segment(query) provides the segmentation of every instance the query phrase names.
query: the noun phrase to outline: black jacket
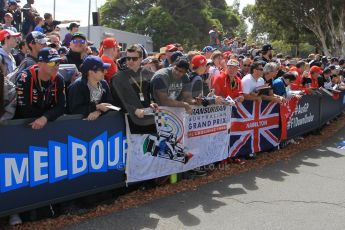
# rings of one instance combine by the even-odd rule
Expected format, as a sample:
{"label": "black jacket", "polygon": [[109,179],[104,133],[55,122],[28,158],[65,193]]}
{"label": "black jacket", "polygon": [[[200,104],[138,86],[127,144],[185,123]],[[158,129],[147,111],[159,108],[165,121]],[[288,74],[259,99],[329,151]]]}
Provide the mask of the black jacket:
{"label": "black jacket", "polygon": [[[116,105],[122,108],[122,112],[128,112],[129,116],[129,123],[132,133],[145,133],[149,132],[151,125],[154,129],[154,121],[153,116],[146,116],[143,118],[138,118],[135,114],[135,110],[138,109],[145,108],[150,106],[150,81],[152,77],[153,73],[149,70],[141,69],[143,80],[143,92],[145,100],[144,102],[140,101],[140,97],[138,93],[139,92],[138,87],[134,84],[129,76],[133,73],[133,77],[137,79],[139,74],[135,73],[131,70],[128,69],[123,71],[118,71],[113,77],[111,81],[111,88],[113,97]],[[146,130],[146,132],[140,132]]]}
{"label": "black jacket", "polygon": [[68,50],[70,51],[66,54],[65,59],[64,61],[63,59],[63,63],[70,64],[75,64],[79,71],[80,71],[80,67],[83,62],[83,60],[81,56],[81,53],[73,52],[72,50]]}
{"label": "black jacket", "polygon": [[[54,79],[45,82],[39,81],[37,77],[38,71],[38,67],[33,66],[23,71],[19,76],[18,80],[16,84],[17,96],[17,101],[16,118],[29,118],[45,116],[50,122],[56,119],[60,116],[64,114],[66,100],[65,99],[64,81],[62,76],[58,74]],[[34,69],[36,77],[32,75],[31,71]],[[40,82],[43,87],[42,89],[40,86]]]}
{"label": "black jacket", "polygon": [[[85,117],[86,117],[92,112],[96,111],[96,105],[95,103],[90,101],[90,91],[87,85],[87,78],[83,77],[81,77],[71,84],[68,89],[68,108],[70,113],[73,114],[81,114]],[[103,93],[102,94],[101,101],[98,103],[108,103],[113,104],[113,101],[111,93],[108,85],[106,81],[102,80],[103,81],[100,81]]]}

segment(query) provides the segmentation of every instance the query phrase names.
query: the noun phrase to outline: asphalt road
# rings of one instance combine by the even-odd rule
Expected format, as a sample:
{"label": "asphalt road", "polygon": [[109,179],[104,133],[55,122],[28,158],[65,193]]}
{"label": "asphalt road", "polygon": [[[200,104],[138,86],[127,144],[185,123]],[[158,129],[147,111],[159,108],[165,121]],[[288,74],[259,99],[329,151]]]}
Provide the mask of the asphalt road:
{"label": "asphalt road", "polygon": [[200,187],[193,191],[186,192],[154,201],[139,207],[114,213],[112,215],[96,218],[83,223],[65,228],[69,230],[106,229],[126,230],[135,229],[162,229],[167,230],[174,229],[256,229],[304,229],[345,229],[345,150],[336,149],[337,144],[345,138],[345,128],[319,148],[313,149],[297,155],[287,161],[282,161],[264,168],[259,171],[255,170],[239,175],[226,178],[221,181],[208,184]]}

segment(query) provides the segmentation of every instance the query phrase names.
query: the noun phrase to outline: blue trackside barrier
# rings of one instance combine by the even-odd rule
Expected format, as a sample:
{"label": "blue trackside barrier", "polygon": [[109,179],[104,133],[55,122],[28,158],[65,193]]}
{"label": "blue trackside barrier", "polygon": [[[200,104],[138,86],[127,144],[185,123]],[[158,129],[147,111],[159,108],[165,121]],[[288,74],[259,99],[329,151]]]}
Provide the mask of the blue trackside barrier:
{"label": "blue trackside barrier", "polygon": [[[1,140],[0,151],[0,217],[15,213],[29,210],[51,204],[69,200],[95,193],[125,186],[125,163],[127,146],[125,134],[125,125],[123,113],[111,112],[94,121],[83,121],[80,116],[64,116],[54,122],[50,122],[41,130],[32,130],[29,125],[30,120],[12,120],[0,125],[0,136]],[[343,91],[337,100],[327,95],[307,95],[302,97],[299,102],[297,108],[288,125],[287,136],[291,138],[302,135],[319,128],[329,120],[334,118],[343,112],[345,108],[345,94]],[[267,126],[272,122],[276,122],[276,118],[265,121],[257,118],[245,125],[250,128],[257,129],[262,126]],[[238,150],[234,155],[241,154],[241,148],[254,150],[262,148],[266,151],[266,147],[259,147],[259,143],[251,146],[237,142]],[[242,116],[249,116],[254,113],[249,102],[245,103],[241,110]],[[270,105],[264,101],[260,106],[261,110],[257,113],[268,114],[265,108]],[[268,138],[274,139],[275,131],[270,132],[262,133]],[[231,140],[230,149],[240,137],[232,136],[238,139]],[[273,113],[279,112],[277,108],[271,107]],[[259,141],[267,141],[264,137]]]}
{"label": "blue trackside barrier", "polygon": [[42,130],[32,130],[28,120],[14,120],[0,127],[1,142],[0,151],[0,217],[53,203],[64,201],[110,189],[125,186],[125,174],[124,170],[126,149],[125,124],[122,114],[117,112],[112,112],[93,122],[83,120],[78,116],[65,116],[54,122],[49,122]]}

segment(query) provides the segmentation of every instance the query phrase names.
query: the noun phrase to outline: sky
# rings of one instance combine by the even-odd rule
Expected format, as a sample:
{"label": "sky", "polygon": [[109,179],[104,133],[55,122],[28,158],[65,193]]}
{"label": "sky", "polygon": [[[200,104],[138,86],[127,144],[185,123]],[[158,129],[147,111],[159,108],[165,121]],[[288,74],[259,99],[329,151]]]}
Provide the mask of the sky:
{"label": "sky", "polygon": [[[86,26],[88,24],[88,20],[89,0],[55,0],[56,4],[55,19],[58,20],[79,20],[82,26]],[[48,12],[53,14],[54,8],[54,0],[36,0],[34,5],[40,14],[43,16],[44,13]],[[105,0],[91,0],[91,12],[96,11],[96,7],[99,7],[107,1]],[[240,9],[241,11],[245,5],[249,4],[254,4],[256,0],[240,0]],[[227,4],[232,4],[233,0],[226,0]],[[26,3],[26,1],[22,0],[21,3]],[[92,17],[91,19],[91,25],[92,23]]]}

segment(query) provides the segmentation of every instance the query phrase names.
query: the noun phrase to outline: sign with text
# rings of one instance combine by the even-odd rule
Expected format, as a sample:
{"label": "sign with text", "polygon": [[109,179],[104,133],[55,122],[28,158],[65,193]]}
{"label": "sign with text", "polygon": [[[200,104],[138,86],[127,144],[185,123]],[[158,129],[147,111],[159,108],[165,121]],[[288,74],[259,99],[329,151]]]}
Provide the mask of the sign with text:
{"label": "sign with text", "polygon": [[228,157],[229,135],[231,112],[231,106],[220,106],[215,105],[204,107],[193,107],[193,111],[191,115],[187,115],[183,108],[179,108],[161,107],[159,112],[155,114],[155,120],[158,134],[146,134],[142,135],[134,134],[129,135],[129,151],[126,171],[128,182],[132,182],[150,179],[168,175],[175,173],[187,171],[194,168],[222,160]]}
{"label": "sign with text", "polygon": [[299,100],[294,112],[287,125],[287,134],[288,138],[292,138],[306,133],[316,129],[320,127],[320,96],[305,95]]}
{"label": "sign with text", "polygon": [[50,122],[41,130],[32,130],[28,124],[0,126],[1,143],[0,150],[0,215],[9,210],[63,198],[96,189],[100,189],[124,182],[125,155],[127,146],[126,142],[124,122],[121,114],[115,112],[101,117],[95,121],[87,121],[79,119],[67,119]]}

